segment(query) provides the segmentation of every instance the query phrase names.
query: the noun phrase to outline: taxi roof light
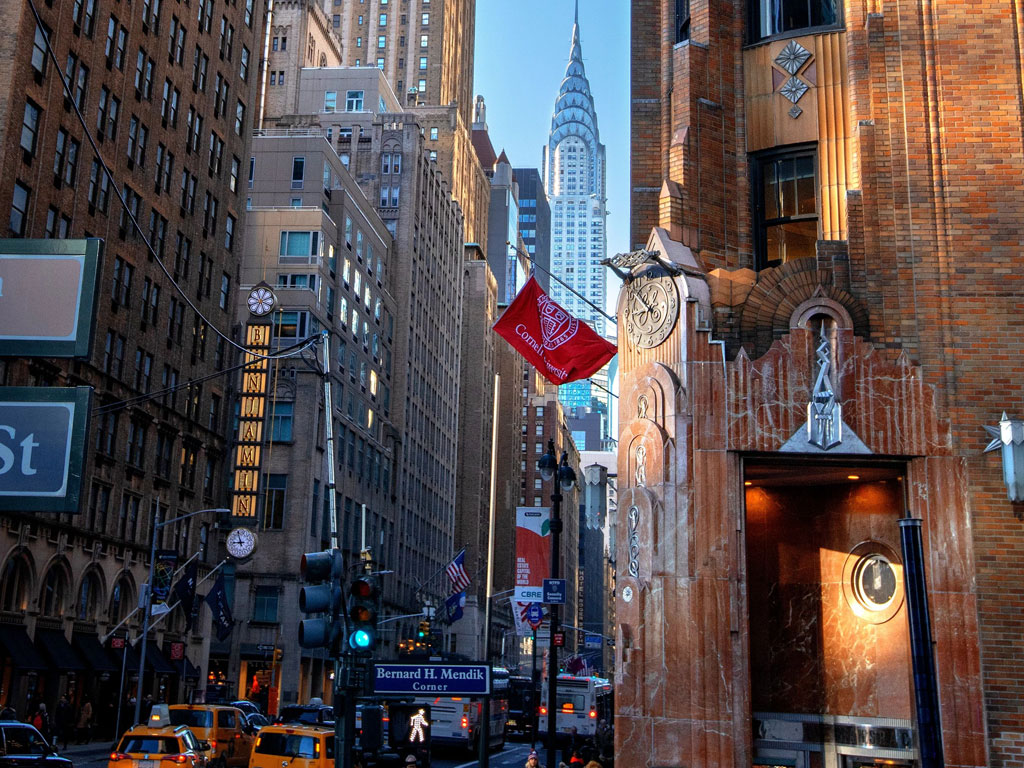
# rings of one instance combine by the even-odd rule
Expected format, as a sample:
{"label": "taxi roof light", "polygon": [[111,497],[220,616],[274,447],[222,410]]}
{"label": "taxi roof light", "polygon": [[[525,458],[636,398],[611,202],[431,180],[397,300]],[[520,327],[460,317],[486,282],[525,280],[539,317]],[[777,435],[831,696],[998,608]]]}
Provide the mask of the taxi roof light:
{"label": "taxi roof light", "polygon": [[170,725],[169,708],[167,704],[154,704],[148,719],[148,726],[156,728],[162,728]]}

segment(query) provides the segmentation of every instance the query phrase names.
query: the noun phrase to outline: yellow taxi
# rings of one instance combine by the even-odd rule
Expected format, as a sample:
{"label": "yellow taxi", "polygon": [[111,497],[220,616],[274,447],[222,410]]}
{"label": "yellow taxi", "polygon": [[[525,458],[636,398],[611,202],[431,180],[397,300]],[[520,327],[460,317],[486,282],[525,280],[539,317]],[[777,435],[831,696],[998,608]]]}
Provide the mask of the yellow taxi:
{"label": "yellow taxi", "polygon": [[211,746],[207,757],[212,768],[245,768],[248,764],[253,743],[253,730],[240,709],[229,706],[201,704],[171,705],[169,709],[170,722],[177,726],[186,726],[200,740],[207,742]]}
{"label": "yellow taxi", "polygon": [[198,739],[186,726],[175,726],[171,724],[166,705],[155,705],[146,724],[137,725],[125,732],[109,757],[108,768],[203,768],[207,766],[206,751],[209,745]]}
{"label": "yellow taxi", "polygon": [[332,726],[290,724],[264,726],[257,735],[248,768],[323,768],[334,768],[335,746],[335,734]]}

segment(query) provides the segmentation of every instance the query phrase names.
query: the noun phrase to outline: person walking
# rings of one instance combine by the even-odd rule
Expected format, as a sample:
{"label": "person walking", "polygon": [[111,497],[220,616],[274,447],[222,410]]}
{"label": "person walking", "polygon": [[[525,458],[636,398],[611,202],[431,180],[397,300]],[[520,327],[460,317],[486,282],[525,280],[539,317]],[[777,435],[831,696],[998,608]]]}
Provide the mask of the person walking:
{"label": "person walking", "polygon": [[525,764],[524,768],[543,768],[539,762],[539,758],[538,753],[534,750],[529,753],[527,760]]}
{"label": "person walking", "polygon": [[78,719],[76,723],[78,744],[87,744],[91,739],[91,731],[93,716],[93,712],[91,703],[88,697],[86,697],[79,711]]}
{"label": "person walking", "polygon": [[51,739],[51,725],[49,716],[47,712],[45,703],[41,702],[32,718],[31,723],[42,735],[48,743]]}
{"label": "person walking", "polygon": [[53,738],[54,746],[59,746],[63,743],[62,749],[67,749],[68,739],[72,729],[73,723],[72,724],[73,716],[71,706],[65,694],[61,696],[56,706],[54,714],[54,731]]}

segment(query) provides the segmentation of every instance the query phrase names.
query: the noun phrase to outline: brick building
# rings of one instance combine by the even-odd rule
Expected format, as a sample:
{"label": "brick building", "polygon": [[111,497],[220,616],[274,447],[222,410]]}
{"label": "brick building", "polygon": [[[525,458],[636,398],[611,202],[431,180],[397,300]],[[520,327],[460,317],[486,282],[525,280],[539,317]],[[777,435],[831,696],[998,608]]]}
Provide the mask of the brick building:
{"label": "brick building", "polygon": [[[617,764],[632,765],[822,765],[928,764],[942,748],[947,765],[1021,765],[1024,723],[1021,626],[1020,521],[981,427],[1024,412],[1020,381],[1021,189],[1019,66],[988,70],[991,61],[1020,62],[1019,14],[945,0],[934,4],[637,0],[632,17],[631,243],[659,251],[667,266],[648,259],[619,265],[635,275],[619,300],[621,386],[617,605]],[[916,553],[914,519],[920,519],[923,554]],[[652,299],[666,309],[659,320],[648,313]]]}
{"label": "brick building", "polygon": [[[76,706],[90,696],[104,736],[113,735],[122,660],[127,668],[125,696],[150,694],[178,702],[203,686],[209,642],[206,616],[188,633],[180,609],[159,622],[151,637],[144,680],[135,680],[136,647],[112,655],[100,643],[127,616],[131,639],[138,639],[138,595],[147,573],[152,527],[157,514],[164,520],[225,505],[226,419],[231,393],[226,370],[236,361],[230,339],[245,211],[243,185],[255,99],[264,2],[249,0],[231,4],[55,0],[51,2],[7,4],[0,42],[0,144],[3,148],[0,201],[9,214],[2,234],[11,237],[56,238],[98,237],[104,241],[91,355],[83,360],[4,360],[0,384],[93,387],[81,512],[62,518],[6,512],[0,537],[4,632],[0,702],[13,704],[22,716],[40,700],[51,706],[65,692]],[[221,554],[212,512],[159,528],[158,547],[175,548],[183,558],[196,554],[205,575]],[[34,652],[25,631],[51,652],[46,659]],[[186,660],[172,663],[165,655],[172,642]],[[122,193],[140,229],[135,229],[117,197]],[[68,77],[71,94],[63,93],[61,73]]]}

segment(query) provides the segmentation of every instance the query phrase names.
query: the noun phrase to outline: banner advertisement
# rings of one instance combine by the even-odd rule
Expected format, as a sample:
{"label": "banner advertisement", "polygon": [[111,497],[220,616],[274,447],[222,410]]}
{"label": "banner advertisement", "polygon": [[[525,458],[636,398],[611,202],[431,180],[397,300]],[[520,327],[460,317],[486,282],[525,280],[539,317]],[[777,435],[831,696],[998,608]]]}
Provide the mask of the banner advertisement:
{"label": "banner advertisement", "polygon": [[153,602],[166,602],[170,592],[174,575],[178,561],[178,554],[176,550],[157,550],[154,565],[152,592]]}
{"label": "banner advertisement", "polygon": [[515,601],[524,603],[543,602],[543,581],[550,576],[550,507],[518,507],[516,511],[516,562]]}

